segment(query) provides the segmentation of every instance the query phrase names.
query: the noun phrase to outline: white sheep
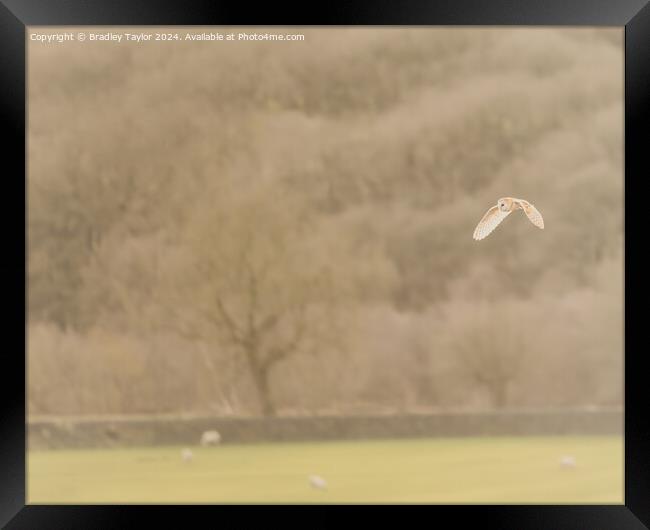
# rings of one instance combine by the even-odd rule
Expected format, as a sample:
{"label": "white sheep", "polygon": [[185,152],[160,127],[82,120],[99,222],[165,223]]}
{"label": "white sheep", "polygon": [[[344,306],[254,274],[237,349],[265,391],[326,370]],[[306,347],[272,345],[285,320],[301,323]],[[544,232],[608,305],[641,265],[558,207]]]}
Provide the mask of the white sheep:
{"label": "white sheep", "polygon": [[193,454],[191,450],[188,448],[183,448],[181,451],[181,457],[182,461],[187,463],[191,462],[193,458]]}
{"label": "white sheep", "polygon": [[563,468],[575,468],[576,466],[576,461],[575,457],[567,455],[563,456],[560,460],[560,466]]}
{"label": "white sheep", "polygon": [[316,489],[325,490],[327,489],[327,484],[325,480],[321,477],[316,475],[312,475],[310,476],[309,477],[309,483],[311,487]]}
{"label": "white sheep", "polygon": [[220,434],[215,430],[209,430],[211,431],[206,431],[202,434],[201,439],[201,446],[215,445],[219,444],[221,440]]}

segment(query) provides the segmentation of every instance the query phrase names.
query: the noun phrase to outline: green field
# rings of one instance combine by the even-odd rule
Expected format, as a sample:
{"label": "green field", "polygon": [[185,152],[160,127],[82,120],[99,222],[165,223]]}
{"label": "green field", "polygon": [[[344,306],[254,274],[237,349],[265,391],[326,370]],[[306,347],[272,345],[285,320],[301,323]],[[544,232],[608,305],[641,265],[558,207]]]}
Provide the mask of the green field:
{"label": "green field", "polygon": [[[234,503],[238,502],[299,503],[341,502],[362,503],[623,503],[623,439],[615,436],[459,438],[238,445],[226,445],[208,448],[192,447],[193,461],[182,462],[179,446],[122,449],[29,451],[28,456],[28,503]],[[312,489],[308,482],[308,475],[321,475],[327,482],[327,490]],[[575,468],[561,468],[559,459],[569,454],[577,460]]]}

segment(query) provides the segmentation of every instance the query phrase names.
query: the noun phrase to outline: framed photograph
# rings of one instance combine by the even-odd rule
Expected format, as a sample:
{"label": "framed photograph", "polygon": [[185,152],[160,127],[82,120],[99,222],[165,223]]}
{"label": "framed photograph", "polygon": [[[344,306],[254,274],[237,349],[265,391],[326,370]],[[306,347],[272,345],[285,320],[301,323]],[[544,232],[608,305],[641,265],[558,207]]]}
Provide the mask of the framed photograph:
{"label": "framed photograph", "polygon": [[[520,2],[387,3],[355,2],[316,12],[304,9],[212,3],[122,3],[0,0],[0,109],[4,127],[9,238],[7,332],[19,346],[6,350],[0,461],[0,525],[9,528],[109,528],[143,524],[161,509],[166,525],[181,526],[199,510],[227,505],[425,505],[458,521],[500,528],[646,528],[650,526],[650,421],[641,404],[647,401],[645,349],[636,345],[644,306],[634,309],[643,249],[633,236],[642,204],[650,88],[650,8],[644,0]],[[24,231],[12,229],[19,217]]]}

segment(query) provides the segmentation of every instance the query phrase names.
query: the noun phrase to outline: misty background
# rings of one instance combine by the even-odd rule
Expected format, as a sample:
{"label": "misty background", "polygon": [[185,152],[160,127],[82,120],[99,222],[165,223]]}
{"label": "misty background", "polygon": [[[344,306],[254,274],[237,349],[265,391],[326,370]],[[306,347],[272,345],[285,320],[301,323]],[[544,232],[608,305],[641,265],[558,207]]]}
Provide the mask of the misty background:
{"label": "misty background", "polygon": [[[189,42],[28,44],[28,413],[32,416],[207,412],[219,415],[345,414],[499,408],[622,407],[623,396],[623,29],[506,28],[300,28],[304,42]],[[484,213],[502,196],[522,197],[535,205],[544,216],[545,230],[538,230],[518,211],[485,240],[476,243],[471,234]]]}

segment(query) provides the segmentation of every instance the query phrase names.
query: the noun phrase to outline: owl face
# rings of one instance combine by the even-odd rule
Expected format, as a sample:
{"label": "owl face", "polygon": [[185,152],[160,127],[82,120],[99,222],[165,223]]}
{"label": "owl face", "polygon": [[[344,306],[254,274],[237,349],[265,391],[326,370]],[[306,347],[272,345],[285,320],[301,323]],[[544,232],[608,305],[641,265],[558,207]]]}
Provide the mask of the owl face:
{"label": "owl face", "polygon": [[512,208],[512,199],[508,198],[500,198],[497,203],[499,210],[503,212],[507,212],[511,210]]}

